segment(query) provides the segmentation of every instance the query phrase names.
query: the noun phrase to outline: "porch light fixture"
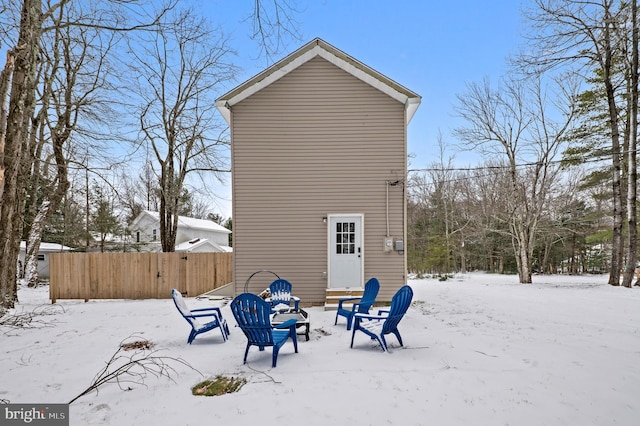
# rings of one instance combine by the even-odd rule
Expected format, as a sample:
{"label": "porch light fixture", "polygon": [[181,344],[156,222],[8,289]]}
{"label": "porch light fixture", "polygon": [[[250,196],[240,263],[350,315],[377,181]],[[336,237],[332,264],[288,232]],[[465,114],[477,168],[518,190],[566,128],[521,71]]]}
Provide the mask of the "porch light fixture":
{"label": "porch light fixture", "polygon": [[327,223],[327,218],[325,215],[322,219],[323,223]]}

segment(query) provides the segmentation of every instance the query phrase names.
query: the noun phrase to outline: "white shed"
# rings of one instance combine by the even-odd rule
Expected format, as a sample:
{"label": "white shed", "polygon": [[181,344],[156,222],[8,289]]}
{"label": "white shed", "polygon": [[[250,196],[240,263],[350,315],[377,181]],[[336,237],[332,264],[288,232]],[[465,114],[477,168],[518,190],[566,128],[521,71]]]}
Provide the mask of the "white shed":
{"label": "white shed", "polygon": [[[56,253],[70,251],[74,249],[60,244],[54,243],[41,242],[38,253],[38,278],[49,278],[49,257],[51,253]],[[25,262],[26,254],[26,242],[21,240],[20,247],[20,251],[18,260],[19,264],[18,270],[21,271]]]}

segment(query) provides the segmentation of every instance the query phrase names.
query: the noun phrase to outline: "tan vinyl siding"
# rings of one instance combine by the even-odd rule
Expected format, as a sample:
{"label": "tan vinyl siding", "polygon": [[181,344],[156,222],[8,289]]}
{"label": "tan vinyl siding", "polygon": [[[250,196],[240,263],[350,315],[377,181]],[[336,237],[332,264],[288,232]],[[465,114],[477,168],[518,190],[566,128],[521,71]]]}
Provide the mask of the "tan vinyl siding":
{"label": "tan vinyl siding", "polygon": [[[321,58],[315,58],[232,107],[232,131],[234,252],[236,292],[241,292],[248,277],[257,270],[268,269],[291,281],[303,303],[324,303],[327,281],[322,272],[328,272],[327,247],[327,225],[322,219],[329,214],[364,214],[364,281],[373,276],[379,277],[382,286],[379,299],[390,300],[394,291],[406,282],[404,255],[383,252],[383,238],[386,234],[386,180],[403,180],[406,172],[405,115],[404,105]],[[388,187],[390,235],[404,239],[404,187]],[[261,291],[273,277],[267,273],[251,280],[250,292]]]}

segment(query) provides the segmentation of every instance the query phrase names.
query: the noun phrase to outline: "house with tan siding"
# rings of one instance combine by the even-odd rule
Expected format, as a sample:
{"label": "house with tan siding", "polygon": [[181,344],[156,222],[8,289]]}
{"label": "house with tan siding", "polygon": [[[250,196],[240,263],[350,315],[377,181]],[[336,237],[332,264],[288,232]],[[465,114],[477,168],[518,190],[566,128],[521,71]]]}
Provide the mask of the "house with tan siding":
{"label": "house with tan siding", "polygon": [[232,171],[232,214],[234,226],[234,289],[236,294],[246,291],[260,293],[274,277],[270,274],[254,274],[262,270],[270,271],[291,282],[302,306],[324,304],[330,308],[336,296],[359,293],[369,277],[377,277],[381,284],[378,301],[389,301],[396,290],[406,283],[406,211],[407,127],[421,100],[420,96],[320,39],[315,39],[219,98],[215,104],[230,126]]}

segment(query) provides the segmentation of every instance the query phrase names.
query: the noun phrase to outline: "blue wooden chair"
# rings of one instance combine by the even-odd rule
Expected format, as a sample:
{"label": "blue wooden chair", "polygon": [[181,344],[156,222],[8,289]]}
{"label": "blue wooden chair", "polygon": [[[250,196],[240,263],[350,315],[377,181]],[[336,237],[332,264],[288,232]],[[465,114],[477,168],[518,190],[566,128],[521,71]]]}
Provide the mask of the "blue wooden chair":
{"label": "blue wooden chair", "polygon": [[[365,285],[362,297],[357,297],[339,298],[334,326],[337,324],[338,316],[344,316],[347,321],[347,330],[351,329],[353,318],[356,313],[368,313],[370,308],[375,302],[375,300],[379,291],[380,284],[377,278],[370,278]],[[352,303],[351,308],[347,308],[342,304],[347,304]]]}
{"label": "blue wooden chair", "polygon": [[276,367],[278,354],[280,349],[290,337],[293,341],[295,352],[298,353],[297,337],[296,332],[296,319],[291,319],[277,326],[272,326],[270,316],[272,312],[271,305],[258,296],[251,293],[242,293],[234,298],[231,303],[231,309],[238,325],[244,333],[247,338],[247,342],[243,362],[245,365],[250,346],[258,346],[259,350],[263,351],[265,347],[272,346],[272,368]]}
{"label": "blue wooden chair", "polygon": [[299,303],[300,299],[297,297],[292,295],[292,285],[288,280],[278,278],[272,282],[269,287],[270,297],[266,300],[271,303],[272,308],[277,311],[278,310],[285,309],[290,310],[291,302],[295,303],[294,304],[293,310],[298,311],[299,309]]}
{"label": "blue wooden chair", "polygon": [[[190,345],[197,335],[214,329],[219,327],[224,341],[228,340],[229,330],[227,323],[218,307],[203,308],[190,310],[187,306],[180,292],[176,289],[172,289],[172,297],[176,307],[180,313],[191,326],[191,331],[187,341]],[[207,322],[202,323],[199,319],[203,319],[207,318]]]}
{"label": "blue wooden chair", "polygon": [[376,339],[381,346],[383,351],[388,351],[385,335],[390,334],[394,334],[398,340],[401,346],[403,346],[402,339],[398,330],[398,325],[408,309],[412,300],[413,292],[410,286],[406,285],[398,290],[392,299],[389,310],[379,310],[377,316],[366,314],[356,313],[354,316],[351,344],[352,349],[356,331],[360,331],[368,335],[372,340]]}

